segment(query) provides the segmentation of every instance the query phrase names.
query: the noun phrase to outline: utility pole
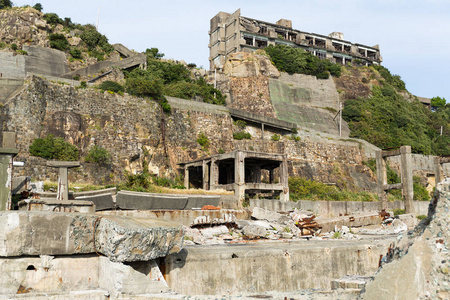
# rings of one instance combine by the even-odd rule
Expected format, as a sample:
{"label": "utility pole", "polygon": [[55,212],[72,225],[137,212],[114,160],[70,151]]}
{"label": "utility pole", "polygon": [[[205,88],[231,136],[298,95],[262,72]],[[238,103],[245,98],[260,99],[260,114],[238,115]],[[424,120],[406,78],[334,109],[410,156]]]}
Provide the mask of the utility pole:
{"label": "utility pole", "polygon": [[443,134],[443,126],[441,126],[440,132],[440,136],[444,135]]}

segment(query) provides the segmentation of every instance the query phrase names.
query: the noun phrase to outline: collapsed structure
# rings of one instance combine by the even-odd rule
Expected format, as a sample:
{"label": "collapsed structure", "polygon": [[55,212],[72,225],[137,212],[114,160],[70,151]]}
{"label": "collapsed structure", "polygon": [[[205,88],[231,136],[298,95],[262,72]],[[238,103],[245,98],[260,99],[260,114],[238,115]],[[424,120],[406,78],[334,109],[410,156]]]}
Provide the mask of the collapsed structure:
{"label": "collapsed structure", "polygon": [[274,24],[241,16],[240,8],[233,13],[220,12],[211,19],[209,32],[210,40],[208,47],[210,48],[210,70],[221,69],[227,60],[228,55],[238,52],[251,52],[271,45],[275,45],[279,44],[302,48],[318,57],[322,59],[328,59],[336,63],[344,64],[351,63],[357,59],[365,65],[380,64],[382,59],[378,45],[370,46],[354,43],[344,40],[344,35],[340,32],[334,32],[326,36],[319,34],[305,32],[292,28],[292,20],[281,19]]}

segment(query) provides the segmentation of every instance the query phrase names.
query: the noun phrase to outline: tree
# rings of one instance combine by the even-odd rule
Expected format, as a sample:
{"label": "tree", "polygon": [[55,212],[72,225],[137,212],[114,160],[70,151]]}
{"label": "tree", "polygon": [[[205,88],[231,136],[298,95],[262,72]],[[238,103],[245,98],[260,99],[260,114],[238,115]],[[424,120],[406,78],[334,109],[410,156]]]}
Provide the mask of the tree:
{"label": "tree", "polygon": [[10,0],[0,0],[0,9],[9,8],[11,8],[13,5],[12,1]]}
{"label": "tree", "polygon": [[446,99],[438,96],[431,98],[431,105],[434,110],[444,107],[446,103]]}
{"label": "tree", "polygon": [[35,9],[41,12],[42,12],[43,8],[43,7],[41,3],[37,3],[32,7]]}
{"label": "tree", "polygon": [[151,58],[160,59],[166,55],[162,53],[160,53],[158,48],[152,48],[150,49],[146,49],[146,51],[145,51],[147,55],[151,57]]}

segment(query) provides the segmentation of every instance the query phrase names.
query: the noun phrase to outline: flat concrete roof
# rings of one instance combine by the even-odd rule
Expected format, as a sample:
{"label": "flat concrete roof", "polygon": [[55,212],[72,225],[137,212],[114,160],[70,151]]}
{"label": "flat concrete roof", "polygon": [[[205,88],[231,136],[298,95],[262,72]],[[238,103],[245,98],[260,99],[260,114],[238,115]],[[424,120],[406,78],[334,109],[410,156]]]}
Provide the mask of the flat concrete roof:
{"label": "flat concrete roof", "polygon": [[283,161],[286,155],[282,154],[268,153],[248,151],[244,150],[234,150],[234,151],[222,154],[219,154],[187,162],[181,162],[177,164],[181,166],[188,165],[196,165],[203,162],[204,161],[210,161],[212,157],[217,159],[218,160],[232,159],[235,157],[235,153],[238,151],[243,152],[245,156],[245,158],[259,158],[267,160],[279,161]]}

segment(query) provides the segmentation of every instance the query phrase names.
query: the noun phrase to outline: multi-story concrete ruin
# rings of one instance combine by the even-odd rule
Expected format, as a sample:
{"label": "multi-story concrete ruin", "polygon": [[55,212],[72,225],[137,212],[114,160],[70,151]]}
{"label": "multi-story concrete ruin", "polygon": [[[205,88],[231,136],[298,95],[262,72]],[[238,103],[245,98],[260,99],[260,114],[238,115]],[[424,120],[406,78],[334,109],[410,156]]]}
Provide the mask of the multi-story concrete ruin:
{"label": "multi-story concrete ruin", "polygon": [[360,63],[368,65],[379,64],[382,60],[378,45],[370,46],[354,43],[344,40],[344,34],[339,32],[334,32],[326,36],[319,34],[306,32],[298,30],[292,28],[292,20],[281,19],[274,24],[241,16],[240,8],[232,14],[224,12],[220,12],[210,20],[210,40],[209,46],[210,50],[210,69],[222,68],[226,61],[229,54],[240,52],[251,52],[269,45],[275,45],[279,44],[302,48],[310,52],[321,59],[328,59],[334,62],[342,64],[351,63],[358,59]]}

